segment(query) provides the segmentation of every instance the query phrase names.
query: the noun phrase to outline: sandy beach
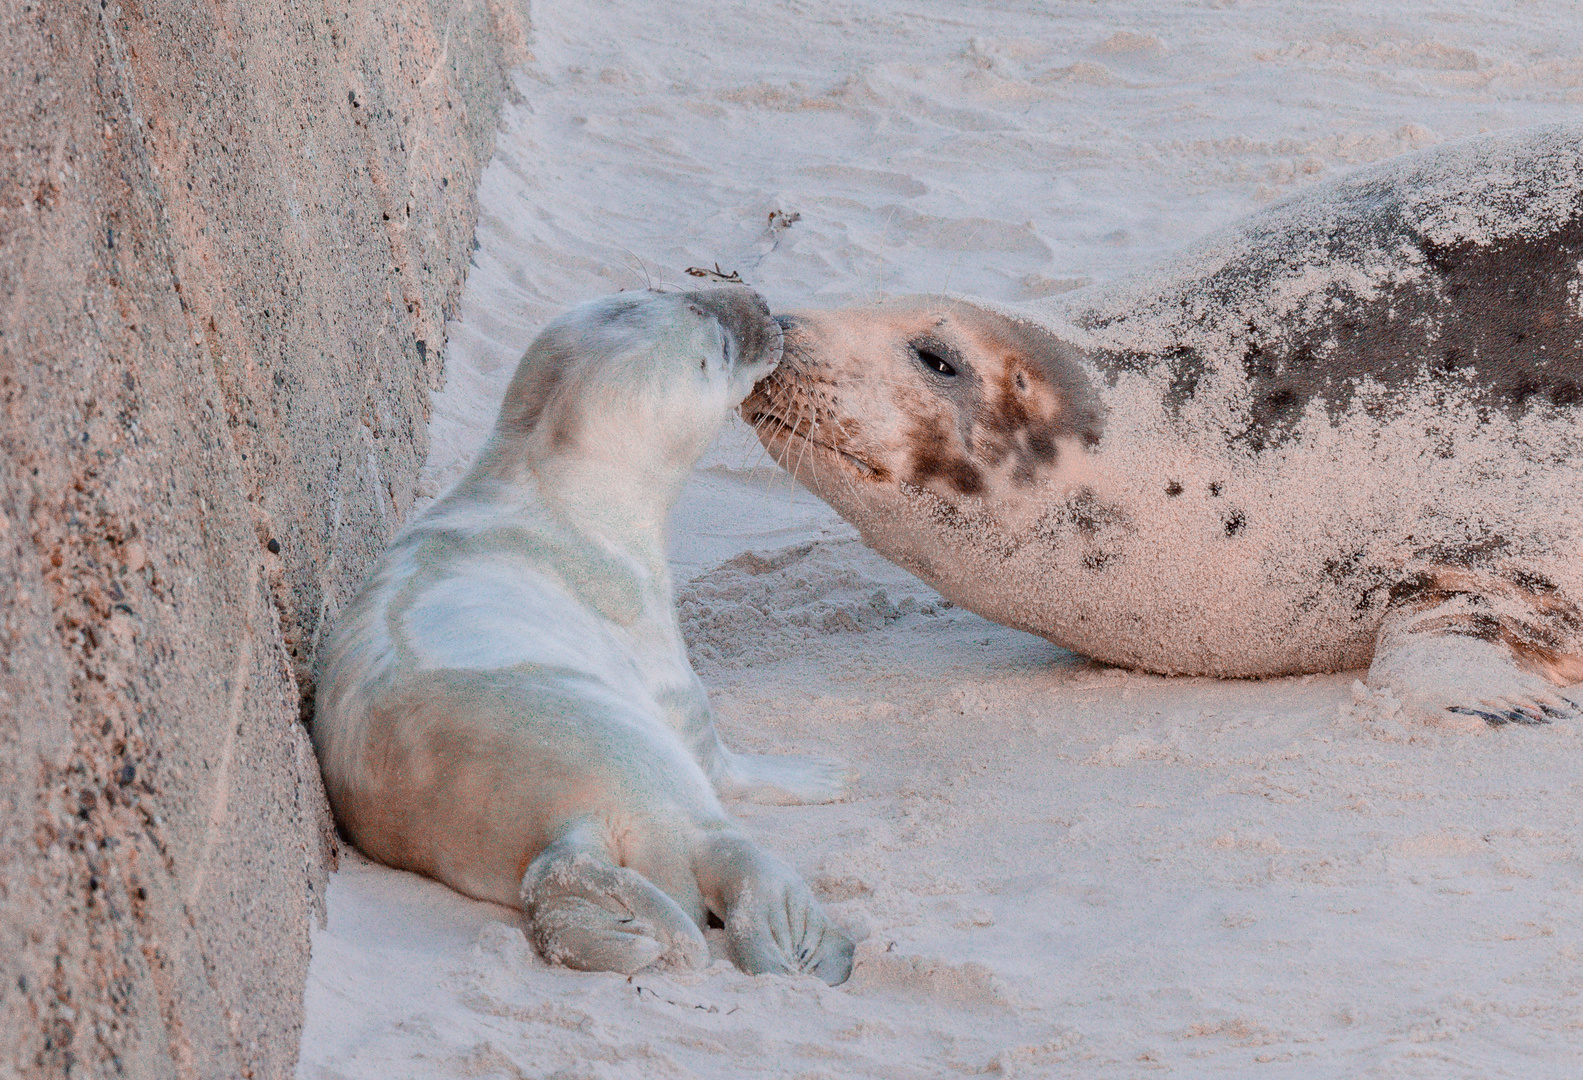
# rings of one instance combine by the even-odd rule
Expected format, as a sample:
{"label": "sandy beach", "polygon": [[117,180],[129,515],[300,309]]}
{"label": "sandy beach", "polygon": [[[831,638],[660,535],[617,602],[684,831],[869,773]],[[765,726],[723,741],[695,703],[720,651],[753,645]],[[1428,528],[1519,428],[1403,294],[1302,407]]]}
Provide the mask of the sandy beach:
{"label": "sandy beach", "polygon": [[[1583,728],[1470,731],[1421,727],[1363,690],[1360,671],[1253,682],[1163,678],[1110,669],[963,611],[861,545],[854,530],[767,459],[736,419],[703,461],[673,518],[673,563],[683,630],[728,744],[743,750],[838,755],[861,771],[851,800],[821,807],[732,806],[753,835],[792,863],[860,946],[850,982],[742,974],[722,957],[698,973],[585,974],[546,965],[525,938],[519,915],[344,852],[312,954],[301,1080],[424,1078],[886,1077],[1575,1077],[1583,1054]],[[713,4],[535,4],[534,40],[482,185],[476,262],[449,338],[420,505],[460,475],[487,433],[515,363],[540,326],[569,305],[622,288],[691,288],[734,275],[782,310],[944,290],[1018,303],[1122,276],[1275,199],[1392,155],[1474,134],[1576,117],[1583,108],[1583,15],[1563,4],[1248,2],[1070,4],[750,0]]]}

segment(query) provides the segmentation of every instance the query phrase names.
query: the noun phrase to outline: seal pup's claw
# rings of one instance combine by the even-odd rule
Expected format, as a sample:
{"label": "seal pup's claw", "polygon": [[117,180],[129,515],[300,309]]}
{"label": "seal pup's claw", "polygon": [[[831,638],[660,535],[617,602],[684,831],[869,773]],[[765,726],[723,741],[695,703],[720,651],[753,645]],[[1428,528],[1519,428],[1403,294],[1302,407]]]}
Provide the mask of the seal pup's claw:
{"label": "seal pup's claw", "polygon": [[751,754],[727,752],[716,780],[716,787],[722,796],[757,803],[775,805],[818,804],[840,801],[848,795],[858,774],[847,762],[831,758]]}
{"label": "seal pup's claw", "polygon": [[671,897],[636,872],[614,864],[597,844],[574,834],[549,846],[530,866],[522,881],[522,903],[534,943],[545,960],[581,970],[633,973],[652,964],[698,969],[708,962],[708,946],[699,928]]}

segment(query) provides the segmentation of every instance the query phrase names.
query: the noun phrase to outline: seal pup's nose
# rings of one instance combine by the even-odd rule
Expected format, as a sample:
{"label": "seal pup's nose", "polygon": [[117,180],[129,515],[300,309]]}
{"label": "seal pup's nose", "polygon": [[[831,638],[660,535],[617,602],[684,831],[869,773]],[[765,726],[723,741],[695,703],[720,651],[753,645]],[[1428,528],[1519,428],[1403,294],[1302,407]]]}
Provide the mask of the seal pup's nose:
{"label": "seal pup's nose", "polygon": [[687,301],[717,319],[733,336],[740,351],[737,362],[746,365],[762,362],[779,362],[782,345],[781,328],[771,316],[767,302],[755,291],[740,286],[689,292],[683,295]]}

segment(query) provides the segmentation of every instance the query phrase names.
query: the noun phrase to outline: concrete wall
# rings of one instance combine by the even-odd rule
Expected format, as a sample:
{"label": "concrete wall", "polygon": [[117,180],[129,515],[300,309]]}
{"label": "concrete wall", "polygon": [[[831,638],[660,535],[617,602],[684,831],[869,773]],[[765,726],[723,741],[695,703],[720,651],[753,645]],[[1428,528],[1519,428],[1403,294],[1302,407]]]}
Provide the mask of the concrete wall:
{"label": "concrete wall", "polygon": [[0,18],[0,1076],[287,1077],[296,1059],[310,922],[320,915],[334,840],[301,715],[311,691],[308,677],[326,616],[345,600],[407,508],[424,454],[429,391],[440,384],[444,315],[459,293],[470,253],[476,182],[491,149],[506,66],[525,55],[527,0],[345,0],[242,3],[223,0],[9,0]]}

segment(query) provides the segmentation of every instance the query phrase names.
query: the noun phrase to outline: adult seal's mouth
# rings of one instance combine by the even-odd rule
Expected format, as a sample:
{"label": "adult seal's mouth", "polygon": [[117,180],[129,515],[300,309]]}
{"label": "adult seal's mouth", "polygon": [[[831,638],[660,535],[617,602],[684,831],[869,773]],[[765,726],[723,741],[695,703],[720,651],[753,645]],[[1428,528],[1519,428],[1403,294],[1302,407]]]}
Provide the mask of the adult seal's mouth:
{"label": "adult seal's mouth", "polygon": [[[750,425],[777,463],[796,475],[809,451],[849,467],[862,480],[889,480],[890,470],[851,447],[852,422],[837,406],[818,355],[807,348],[805,328],[797,315],[779,314],[772,316],[782,334],[783,346],[780,367],[760,381],[738,408],[739,416]],[[811,477],[817,490],[818,476]]]}
{"label": "adult seal's mouth", "polygon": [[[849,465],[865,478],[877,478],[881,472],[877,467],[856,454],[816,437],[812,434],[819,426],[816,420],[804,418],[795,424],[770,408],[761,407],[755,408],[752,397],[741,408],[741,416],[757,433],[761,441],[781,466],[796,474],[802,450],[812,448],[823,451],[828,455]],[[800,441],[801,448],[796,459],[791,459],[791,445],[794,440]],[[755,389],[755,397],[761,392],[764,384]],[[774,445],[778,440],[783,445],[778,449]]]}

